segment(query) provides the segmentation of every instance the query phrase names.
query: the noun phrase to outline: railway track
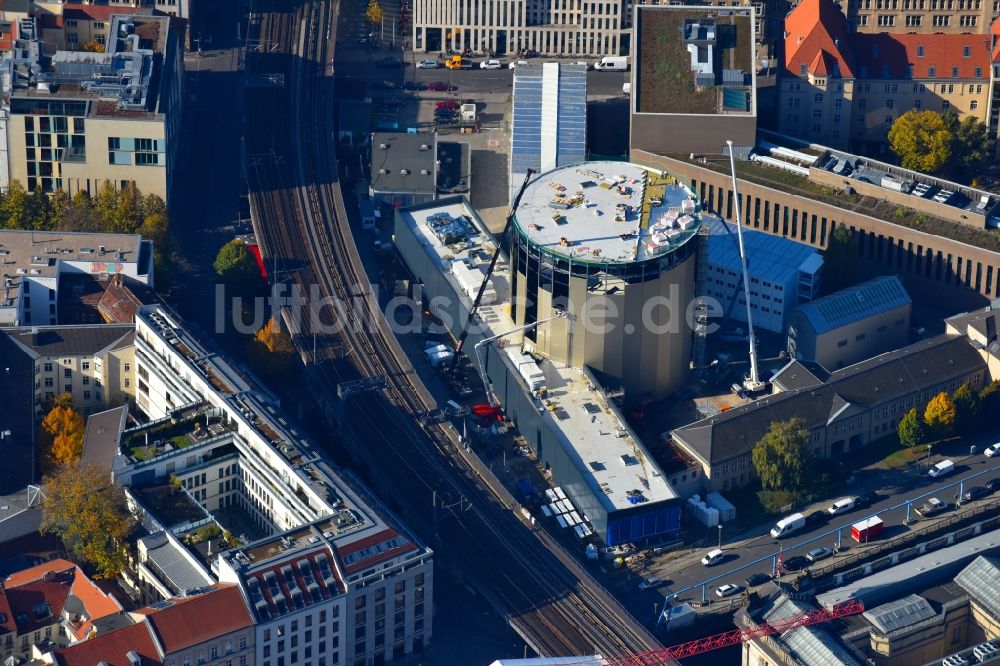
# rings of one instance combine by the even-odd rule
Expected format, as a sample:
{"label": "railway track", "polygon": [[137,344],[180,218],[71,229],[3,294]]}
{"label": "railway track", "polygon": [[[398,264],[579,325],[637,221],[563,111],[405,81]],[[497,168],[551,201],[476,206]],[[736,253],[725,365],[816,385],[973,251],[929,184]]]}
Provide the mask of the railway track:
{"label": "railway track", "polygon": [[[360,377],[387,376],[386,391],[354,397],[345,408],[345,424],[360,454],[393,489],[411,524],[439,537],[436,552],[464,572],[530,646],[543,655],[628,654],[658,648],[658,641],[632,617],[544,531],[525,524],[512,511],[516,503],[492,476],[461,450],[448,426],[419,427],[413,416],[432,407],[434,402],[417,378],[383,318],[352,239],[338,178],[332,122],[333,96],[330,58],[338,11],[338,0],[308,0],[279,4],[256,17],[259,43],[268,45],[246,58],[253,75],[282,73],[284,85],[263,89],[248,100],[247,155],[254,228],[265,255],[278,269],[273,279],[289,279],[306,293],[315,281],[322,295],[342,306],[323,310],[322,324],[341,326],[338,336],[323,335],[314,357],[310,322],[291,324],[297,345],[327,390],[335,393],[336,384]],[[444,520],[435,520],[438,506],[427,515],[434,497],[471,498],[471,505],[445,513]],[[330,350],[347,348],[346,356]]]}

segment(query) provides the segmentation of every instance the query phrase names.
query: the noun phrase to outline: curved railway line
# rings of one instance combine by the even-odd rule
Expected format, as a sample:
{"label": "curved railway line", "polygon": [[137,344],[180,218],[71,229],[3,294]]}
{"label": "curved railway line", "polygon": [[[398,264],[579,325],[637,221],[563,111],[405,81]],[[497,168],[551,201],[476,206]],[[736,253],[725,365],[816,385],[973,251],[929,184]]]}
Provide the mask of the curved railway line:
{"label": "curved railway line", "polygon": [[[387,482],[410,523],[438,536],[436,553],[462,572],[534,650],[543,655],[624,655],[659,648],[658,641],[545,532],[522,521],[515,513],[516,502],[478,461],[464,453],[449,426],[420,427],[413,416],[435,406],[384,320],[357,253],[340,189],[333,137],[333,80],[330,61],[337,20],[338,0],[279,1],[265,12],[251,15],[251,31],[256,29],[259,47],[247,56],[248,74],[268,75],[284,84],[247,88],[246,166],[254,228],[268,264],[278,268],[273,280],[290,280],[306,293],[314,282],[323,297],[339,304],[341,331],[335,336],[317,334],[315,358],[310,322],[289,322],[298,349],[326,393],[335,396],[337,383],[361,377],[386,376],[387,389],[351,398],[343,411],[345,435],[354,438],[359,455]],[[428,515],[433,496],[470,499],[469,505],[437,522]],[[327,326],[335,323],[332,311],[325,307],[321,320]]]}

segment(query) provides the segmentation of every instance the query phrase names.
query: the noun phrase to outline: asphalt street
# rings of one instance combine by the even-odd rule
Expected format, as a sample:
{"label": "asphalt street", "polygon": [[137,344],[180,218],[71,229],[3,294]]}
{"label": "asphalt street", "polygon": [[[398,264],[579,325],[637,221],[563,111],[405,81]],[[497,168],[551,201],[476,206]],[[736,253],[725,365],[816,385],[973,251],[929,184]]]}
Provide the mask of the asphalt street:
{"label": "asphalt street", "polygon": [[[840,553],[833,558],[855,553],[866,546],[856,543],[851,537],[851,525],[876,514],[885,522],[885,531],[879,540],[890,539],[901,535],[910,529],[906,524],[908,501],[914,510],[932,496],[953,504],[950,510],[929,520],[947,519],[955,514],[954,502],[959,492],[1000,476],[1000,458],[988,458],[981,453],[985,446],[998,441],[995,434],[946,445],[947,455],[941,455],[934,449],[932,458],[891,473],[894,484],[878,491],[884,497],[868,508],[857,509],[833,518],[824,524],[808,526],[780,541],[772,538],[768,532],[773,525],[761,525],[746,534],[743,539],[730,542],[725,539],[726,527],[722,528],[722,546],[728,555],[721,564],[709,568],[700,564],[700,558],[717,545],[710,542],[702,549],[671,560],[662,567],[653,567],[642,574],[647,577],[656,575],[665,581],[656,591],[663,596],[679,595],[679,599],[700,600],[702,583],[706,584],[709,593],[726,582],[745,586],[745,578],[752,573],[772,574],[775,556],[781,549],[783,561],[795,555],[803,555],[813,548],[840,546]],[[932,479],[926,474],[929,464],[952,459],[957,467],[955,472],[941,479]],[[805,516],[813,511],[824,510],[841,497],[852,497],[851,492],[839,497],[833,497],[800,510]],[[966,505],[973,506],[996,500],[994,495]],[[913,511],[911,528],[919,525],[924,521]],[[976,443],[978,454],[969,457],[969,445]],[[858,488],[852,494],[857,495],[872,489]],[[837,560],[828,558],[821,566],[826,566]]]}

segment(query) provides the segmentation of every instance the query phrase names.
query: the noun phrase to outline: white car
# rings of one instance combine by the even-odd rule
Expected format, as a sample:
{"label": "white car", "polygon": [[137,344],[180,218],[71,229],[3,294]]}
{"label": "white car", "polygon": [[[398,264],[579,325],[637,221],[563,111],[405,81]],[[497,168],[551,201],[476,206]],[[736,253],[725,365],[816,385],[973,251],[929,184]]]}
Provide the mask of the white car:
{"label": "white car", "polygon": [[592,69],[593,65],[592,63],[585,61],[578,61],[571,63],[571,64],[584,66],[587,70]]}
{"label": "white car", "polygon": [[416,67],[419,69],[436,69],[439,67],[439,63],[435,60],[422,60],[417,63]]}
{"label": "white car", "polygon": [[480,63],[480,68],[486,70],[497,70],[502,68],[502,64],[499,60],[491,59]]}
{"label": "white car", "polygon": [[1000,455],[1000,443],[996,443],[986,448],[984,452],[987,457],[992,457]]}
{"label": "white car", "polygon": [[715,590],[717,596],[723,598],[731,596],[736,594],[741,591],[742,588],[738,585],[732,584],[724,584]]}
{"label": "white car", "polygon": [[517,67],[524,65],[529,65],[528,61],[524,60],[520,60],[516,61],[512,61],[508,64],[508,68],[513,70]]}

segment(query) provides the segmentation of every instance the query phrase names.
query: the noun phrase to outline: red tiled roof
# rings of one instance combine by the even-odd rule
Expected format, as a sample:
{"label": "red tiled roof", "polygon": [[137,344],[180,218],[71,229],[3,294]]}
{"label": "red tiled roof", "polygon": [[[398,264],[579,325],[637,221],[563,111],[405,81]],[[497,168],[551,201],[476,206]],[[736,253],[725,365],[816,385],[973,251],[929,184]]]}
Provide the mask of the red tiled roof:
{"label": "red tiled roof", "polygon": [[159,638],[160,644],[166,656],[198,644],[253,626],[253,619],[249,613],[239,588],[231,584],[215,584],[211,592],[185,598],[170,599],[170,605],[162,608],[146,608],[136,612],[146,615],[153,630]]}
{"label": "red tiled roof", "polygon": [[[991,39],[988,35],[960,34],[856,34],[852,36],[857,78],[877,79],[884,78],[900,79],[959,78],[968,79],[988,77],[991,60]],[[931,67],[935,68],[934,77],[929,76]],[[909,66],[913,67],[912,76],[908,70]],[[953,77],[955,67],[959,76]]]}
{"label": "red tiled roof", "polygon": [[109,666],[130,666],[128,652],[136,652],[141,658],[141,666],[158,666],[162,663],[153,637],[149,628],[145,622],[139,622],[74,644],[54,651],[55,663],[59,666],[95,666],[103,661]]}
{"label": "red tiled roof", "polygon": [[93,4],[87,5],[64,6],[63,11],[64,19],[80,20],[103,21],[107,21],[114,15],[131,15],[138,12],[143,8],[137,7],[124,6],[96,5]]}
{"label": "red tiled roof", "polygon": [[788,15],[785,20],[785,69],[790,76],[800,76],[803,65],[808,70],[810,66],[817,63],[817,59],[821,52],[827,53],[818,61],[833,71],[833,63],[837,63],[842,77],[851,77],[853,72],[849,55],[845,51],[847,34],[846,19],[841,11],[833,4],[832,0],[802,0]]}
{"label": "red tiled roof", "polygon": [[97,304],[97,309],[107,323],[134,323],[136,312],[141,306],[154,303],[156,299],[152,290],[147,287],[128,278],[123,278],[122,274],[114,274]]}
{"label": "red tiled roof", "polygon": [[[387,529],[376,534],[338,548],[338,554],[344,566],[345,573],[353,573],[370,567],[403,553],[416,549],[416,545],[410,541],[402,538],[395,530]],[[363,550],[385,544],[394,539],[402,542],[395,546],[383,549],[367,554],[362,559],[355,559],[349,564],[345,561],[346,557]]]}
{"label": "red tiled roof", "polygon": [[990,31],[993,41],[992,58],[994,62],[1000,60],[1000,17],[991,23]]}
{"label": "red tiled roof", "polygon": [[[90,621],[122,611],[121,605],[113,596],[105,593],[80,571],[74,563],[61,559],[57,559],[11,574],[0,587],[0,612],[4,612],[4,622],[0,622],[0,626],[7,630],[30,631],[37,627],[51,625],[62,613],[67,599],[71,594],[79,600],[87,619],[71,623],[77,638],[83,637],[92,625]],[[35,610],[43,603],[47,604],[51,615],[37,617]]]}

